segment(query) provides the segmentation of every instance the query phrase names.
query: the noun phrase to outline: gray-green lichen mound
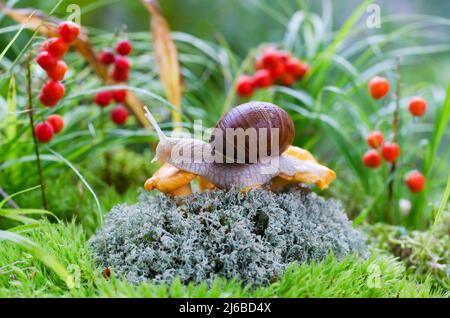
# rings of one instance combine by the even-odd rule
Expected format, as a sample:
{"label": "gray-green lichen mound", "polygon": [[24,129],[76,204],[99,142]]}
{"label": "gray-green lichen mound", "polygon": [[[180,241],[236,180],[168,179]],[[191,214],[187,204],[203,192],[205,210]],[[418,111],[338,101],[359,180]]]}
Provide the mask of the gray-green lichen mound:
{"label": "gray-green lichen mound", "polygon": [[352,253],[366,254],[366,249],[363,238],[359,232],[353,229],[340,204],[332,200],[325,200],[306,189],[297,189],[278,194],[259,189],[244,193],[235,190],[225,191],[218,190],[196,194],[183,198],[171,198],[162,194],[142,194],[139,203],[130,206],[118,204],[106,217],[103,235],[101,230],[92,238],[91,243],[97,263],[113,268],[116,274],[136,283],[146,280],[171,282],[177,276],[185,283],[206,281],[210,282],[218,276],[230,279],[235,278],[254,285],[266,285],[282,275],[285,268],[292,262],[319,261],[323,259],[332,251],[338,259]]}

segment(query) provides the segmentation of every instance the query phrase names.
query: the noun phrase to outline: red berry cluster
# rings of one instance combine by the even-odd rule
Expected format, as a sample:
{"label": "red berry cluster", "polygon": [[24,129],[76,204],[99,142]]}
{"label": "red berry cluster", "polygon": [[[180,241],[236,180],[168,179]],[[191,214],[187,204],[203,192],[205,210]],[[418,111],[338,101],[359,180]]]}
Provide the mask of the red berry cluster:
{"label": "red berry cluster", "polygon": [[297,80],[302,79],[309,70],[309,66],[306,62],[302,62],[291,56],[288,52],[276,50],[275,48],[267,48],[257,59],[255,65],[255,72],[253,76],[245,75],[241,75],[238,79],[236,87],[236,90],[239,95],[245,97],[249,97],[253,94],[255,89],[268,87],[272,85],[276,82],[286,86],[290,86]]}
{"label": "red berry cluster", "polygon": [[110,65],[114,64],[114,67],[111,73],[111,78],[118,82],[126,82],[129,78],[130,64],[126,56],[130,54],[132,50],[132,44],[127,40],[122,40],[117,43],[115,49],[118,55],[117,57],[111,48],[104,48],[101,52],[99,58],[101,62],[105,65]]}
{"label": "red berry cluster", "polygon": [[[372,148],[365,153],[363,157],[363,161],[366,166],[372,168],[378,168],[381,164],[382,158],[389,162],[395,162],[400,154],[400,148],[397,143],[388,141],[384,142],[384,136],[380,131],[376,130],[368,134],[366,140],[368,145]],[[381,147],[381,154],[377,149]]]}
{"label": "red berry cluster", "polygon": [[46,143],[50,141],[55,133],[59,133],[63,128],[64,126],[64,122],[62,117],[56,114],[55,114],[48,117],[47,121],[38,124],[35,128],[35,132],[37,140],[42,143]]}
{"label": "red berry cluster", "polygon": [[[367,135],[366,139],[368,146],[373,149],[369,149],[363,156],[363,161],[364,165],[370,168],[377,168],[381,165],[382,159],[389,162],[395,162],[400,155],[400,148],[397,143],[388,141],[384,142],[384,135],[379,131],[373,131]],[[387,79],[383,77],[377,76],[370,80],[368,86],[371,96],[375,99],[381,99],[387,95],[390,89],[390,85]],[[419,192],[425,187],[425,178],[423,174],[416,170],[414,170],[407,174],[405,181],[411,192]],[[425,114],[427,107],[426,101],[420,97],[413,97],[409,103],[409,111],[414,116],[421,116]],[[381,147],[381,154],[377,149]]]}
{"label": "red berry cluster", "polygon": [[51,38],[42,44],[39,55],[37,57],[37,62],[46,72],[50,79],[43,85],[39,98],[40,102],[44,105],[50,107],[55,106],[64,95],[65,91],[64,85],[60,82],[64,77],[67,70],[67,65],[62,59],[65,54],[68,50],[69,44],[76,40],[80,32],[80,28],[77,24],[70,22],[64,22],[59,25],[58,31],[59,37]]}
{"label": "red berry cluster", "polygon": [[[40,103],[48,107],[54,107],[64,95],[65,91],[64,85],[60,82],[64,79],[65,74],[67,70],[67,65],[62,59],[69,48],[70,43],[76,40],[80,32],[80,28],[77,24],[70,22],[64,22],[59,25],[58,30],[59,37],[51,38],[45,41],[40,48],[40,52],[37,57],[37,63],[46,71],[47,75],[50,79],[44,84],[41,90],[39,98]],[[45,143],[50,141],[55,133],[59,133],[64,128],[64,122],[61,116],[55,114],[50,116],[47,120],[36,125],[35,130],[36,139],[41,143]]]}
{"label": "red berry cluster", "polygon": [[[100,92],[96,94],[94,98],[94,102],[99,106],[103,108],[108,106],[111,102],[113,100],[118,103],[121,103],[125,101],[127,93],[127,90],[121,89],[122,90],[104,91]],[[127,120],[128,116],[128,112],[126,108],[121,104],[112,109],[110,113],[111,120],[113,120],[116,124],[120,125],[124,125]]]}
{"label": "red berry cluster", "polygon": [[[115,50],[118,55],[115,55],[114,51],[110,48],[104,48],[101,52],[99,58],[104,65],[114,65],[111,75],[112,79],[117,82],[126,82],[129,78],[130,64],[126,56],[130,54],[132,50],[132,45],[130,41],[126,40],[121,40],[116,45]],[[93,101],[100,107],[107,107],[111,102],[113,100],[118,103],[122,103],[125,101],[127,94],[127,90],[116,90],[112,91],[103,91],[96,94]],[[121,104],[118,105],[110,111],[110,119],[119,125],[124,125],[128,117],[128,110]]]}

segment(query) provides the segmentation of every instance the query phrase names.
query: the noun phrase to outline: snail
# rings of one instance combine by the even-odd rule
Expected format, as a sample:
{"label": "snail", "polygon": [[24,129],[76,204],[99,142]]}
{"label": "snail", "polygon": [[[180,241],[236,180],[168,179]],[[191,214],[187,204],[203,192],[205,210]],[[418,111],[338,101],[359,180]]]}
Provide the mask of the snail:
{"label": "snail", "polygon": [[184,195],[192,193],[190,183],[197,175],[200,190],[209,189],[216,187],[224,189],[237,188],[243,190],[262,186],[271,182],[273,190],[278,190],[289,184],[302,182],[315,183],[322,189],[328,186],[335,178],[335,172],[324,166],[318,164],[314,157],[307,151],[291,145],[294,139],[294,123],[286,111],[274,104],[263,102],[255,101],[236,106],[219,120],[213,132],[209,142],[192,138],[170,138],[164,134],[149,110],[145,108],[148,119],[158,135],[159,142],[156,148],[155,160],[159,160],[165,164],[144,184],[145,189],[149,191],[155,189],[175,195]]}

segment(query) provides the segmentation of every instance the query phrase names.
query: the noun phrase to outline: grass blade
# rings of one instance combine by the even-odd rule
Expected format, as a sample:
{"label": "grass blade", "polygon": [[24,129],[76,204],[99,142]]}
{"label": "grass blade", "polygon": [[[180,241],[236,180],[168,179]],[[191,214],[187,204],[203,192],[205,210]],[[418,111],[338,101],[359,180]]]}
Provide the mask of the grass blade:
{"label": "grass blade", "polygon": [[449,175],[446,188],[444,192],[444,194],[441,200],[439,208],[436,214],[436,216],[430,232],[431,233],[430,238],[432,237],[436,227],[440,220],[442,214],[446,206],[450,196],[450,173]]}
{"label": "grass blade", "polygon": [[73,170],[75,174],[79,177],[80,181],[85,185],[88,190],[92,195],[93,196],[97,206],[99,215],[100,223],[103,224],[103,211],[97,196],[87,181],[75,167],[75,166],[62,156],[60,154],[48,147],[47,148],[48,152],[49,151]]}
{"label": "grass blade", "polygon": [[0,209],[0,216],[13,220],[18,221],[24,223],[34,223],[38,221],[35,219],[23,216],[24,215],[49,215],[53,217],[57,220],[58,220],[57,216],[55,215],[51,212],[47,210],[41,209],[35,209],[32,208],[28,209]]}
{"label": "grass blade", "polygon": [[295,42],[298,36],[299,30],[303,22],[305,17],[303,12],[301,11],[296,11],[290,20],[288,25],[286,35],[285,33],[284,43],[285,47],[289,50],[292,51]]}
{"label": "grass blade", "polygon": [[8,232],[21,233],[29,232],[30,231],[40,226],[40,224],[38,223],[33,223],[31,224],[24,224],[13,227],[8,229]]}
{"label": "grass blade", "polygon": [[8,90],[7,101],[6,134],[5,138],[8,142],[16,136],[17,118],[15,114],[16,110],[17,101],[16,100],[16,84],[15,77],[11,73],[10,78]]}
{"label": "grass blade", "polygon": [[[20,28],[16,33],[9,43],[8,43],[0,54],[0,60],[1,62],[6,53],[13,44],[17,39],[23,30],[25,26],[25,22],[24,24],[22,24]],[[2,10],[4,5],[0,3],[0,10],[1,8]],[[27,18],[29,18],[35,13],[33,13]]]}
{"label": "grass blade", "polygon": [[319,88],[322,87],[327,75],[327,70],[331,63],[331,58],[335,55],[338,48],[345,40],[353,28],[355,24],[365,11],[367,7],[372,1],[370,0],[366,0],[357,7],[352,14],[341,27],[340,30],[331,43],[317,58],[312,65],[310,74],[318,74],[314,82],[313,91],[318,91]]}
{"label": "grass blade", "polygon": [[[450,83],[448,86],[444,103],[441,109],[436,113],[435,128],[432,137],[427,147],[424,161],[423,165],[422,172],[428,181],[434,163],[436,159],[438,149],[440,145],[449,121],[450,119]],[[421,193],[418,198],[416,202],[414,210],[412,211],[411,220],[415,224],[417,224],[419,217],[419,213],[424,211],[428,191],[427,186]]]}
{"label": "grass blade", "polygon": [[15,233],[7,231],[0,230],[0,240],[5,240],[15,244],[19,246],[31,254],[42,262],[48,267],[54,271],[66,284],[68,288],[74,288],[74,284],[73,277],[67,272],[66,268],[55,259],[52,255],[48,253],[41,247],[31,240],[25,237]]}
{"label": "grass blade", "polygon": [[21,194],[40,188],[40,185],[39,185],[23,190],[20,191],[8,196],[1,201],[0,204],[0,208],[2,208],[6,203],[7,202],[14,197]]}

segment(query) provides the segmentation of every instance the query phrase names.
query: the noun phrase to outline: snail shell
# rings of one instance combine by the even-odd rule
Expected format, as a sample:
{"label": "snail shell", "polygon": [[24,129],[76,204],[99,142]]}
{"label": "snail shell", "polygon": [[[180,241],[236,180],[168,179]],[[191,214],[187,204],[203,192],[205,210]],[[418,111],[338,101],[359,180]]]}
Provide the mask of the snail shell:
{"label": "snail shell", "polygon": [[222,117],[217,124],[211,136],[210,143],[213,149],[223,156],[225,162],[248,163],[254,163],[265,157],[272,157],[281,155],[292,144],[295,134],[294,125],[292,120],[286,111],[274,104],[265,102],[249,102],[235,107]]}

